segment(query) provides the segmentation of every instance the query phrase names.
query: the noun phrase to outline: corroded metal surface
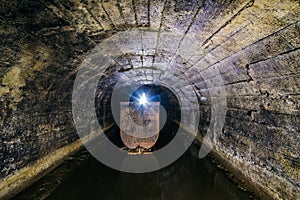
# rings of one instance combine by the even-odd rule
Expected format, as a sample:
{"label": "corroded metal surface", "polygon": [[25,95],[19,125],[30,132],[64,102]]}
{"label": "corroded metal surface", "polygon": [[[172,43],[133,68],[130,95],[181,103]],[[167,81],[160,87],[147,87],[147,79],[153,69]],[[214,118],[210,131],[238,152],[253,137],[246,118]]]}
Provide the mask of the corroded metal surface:
{"label": "corroded metal surface", "polygon": [[126,147],[130,149],[134,149],[138,147],[142,147],[146,149],[153,147],[157,141],[159,136],[159,108],[160,102],[149,102],[146,107],[137,105],[131,102],[120,102],[120,133],[122,141]]}

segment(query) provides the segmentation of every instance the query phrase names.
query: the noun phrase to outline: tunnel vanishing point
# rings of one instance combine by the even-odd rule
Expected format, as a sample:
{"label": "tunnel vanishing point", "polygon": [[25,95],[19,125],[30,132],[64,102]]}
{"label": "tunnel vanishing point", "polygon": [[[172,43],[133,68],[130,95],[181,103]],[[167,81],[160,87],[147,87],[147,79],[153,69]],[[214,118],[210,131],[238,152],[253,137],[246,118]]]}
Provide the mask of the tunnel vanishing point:
{"label": "tunnel vanishing point", "polygon": [[[189,132],[191,124],[197,127],[197,134],[193,142],[201,144],[207,140],[212,146],[211,154],[241,180],[246,182],[262,199],[299,199],[300,189],[300,16],[300,0],[115,0],[111,1],[103,0],[2,0],[0,6],[0,118],[0,199],[8,199],[14,196],[53,169],[69,156],[82,148],[83,140],[92,140],[89,135],[95,135],[93,129],[86,129],[86,137],[79,138],[72,102],[74,87],[85,88],[88,81],[95,81],[94,98],[98,121],[104,131],[115,125],[111,109],[111,96],[115,86],[122,79],[121,86],[140,85],[153,85],[166,88],[173,92],[181,104],[170,107],[170,120],[176,119],[177,111],[195,104],[199,118],[193,121],[187,112],[177,122]],[[86,73],[76,85],[79,71],[87,66],[96,70]]]}

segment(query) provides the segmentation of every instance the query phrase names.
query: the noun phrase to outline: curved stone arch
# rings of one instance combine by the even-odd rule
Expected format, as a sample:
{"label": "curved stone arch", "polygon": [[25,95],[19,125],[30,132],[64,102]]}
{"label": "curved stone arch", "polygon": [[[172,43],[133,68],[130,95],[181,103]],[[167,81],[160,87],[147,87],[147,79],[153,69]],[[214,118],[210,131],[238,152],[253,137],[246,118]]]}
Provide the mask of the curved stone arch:
{"label": "curved stone arch", "polygon": [[[82,68],[78,72],[74,85],[73,98],[73,110],[74,120],[80,137],[86,136],[87,133],[102,134],[101,128],[97,122],[95,112],[93,111],[94,103],[94,91],[101,76],[106,74],[104,72],[114,65],[117,64],[115,60],[121,56],[128,53],[120,50],[114,39],[122,37],[122,32],[120,35],[116,34],[111,40],[108,39],[95,48],[82,64]],[[193,134],[187,137],[185,134],[177,134],[170,144],[157,152],[154,152],[159,161],[161,167],[166,166],[176,159],[188,148],[197,132],[198,123],[196,122],[199,117],[195,117],[198,113],[198,98],[192,86],[182,77],[173,76],[173,73],[165,74],[163,69],[158,78],[154,78],[152,69],[152,80],[148,80],[145,69],[141,68],[135,68],[118,74],[118,79],[117,84],[123,86],[129,83],[135,87],[139,85],[150,84],[162,85],[172,90],[179,100],[181,112],[181,123],[185,124],[184,127],[190,126],[190,130]],[[104,158],[98,150],[95,152],[92,147],[87,146],[87,149],[91,150],[92,154],[112,167],[121,170],[119,167],[124,165],[112,164],[116,161],[111,161]],[[125,171],[140,172],[153,171],[144,166],[142,168],[134,169],[126,168]],[[173,147],[170,146],[183,142],[182,148],[178,148],[175,152]],[[110,148],[111,152],[116,152],[110,143],[106,143],[106,146]],[[138,48],[134,49],[135,45],[134,41],[130,41],[133,49],[137,52]],[[124,157],[124,153],[120,153],[119,161]],[[112,94],[112,105],[114,100],[114,91]],[[126,32],[126,37],[128,36],[130,32]],[[172,154],[165,152],[170,150]],[[112,107],[113,113],[114,115],[114,107]],[[134,53],[129,50],[130,54]],[[169,156],[165,157],[167,153]]]}
{"label": "curved stone arch", "polygon": [[[199,157],[204,157],[213,147],[216,143],[225,120],[224,121],[226,110],[226,96],[224,88],[222,86],[222,76],[220,76],[219,71],[212,68],[208,68],[199,71],[195,66],[191,67],[183,57],[183,63],[176,63],[176,59],[181,58],[181,55],[178,55],[177,49],[173,49],[173,52],[169,52],[170,49],[168,41],[156,47],[156,53],[160,52],[155,56],[159,59],[163,61],[163,64],[153,62],[151,66],[155,68],[159,68],[164,67],[158,78],[154,78],[153,71],[152,72],[152,80],[148,80],[142,65],[138,67],[134,66],[131,70],[121,73],[124,75],[119,77],[119,79],[123,77],[127,74],[127,81],[131,81],[133,79],[137,79],[133,82],[139,82],[139,84],[149,84],[153,83],[160,84],[164,84],[165,87],[172,88],[177,96],[182,106],[181,111],[192,109],[199,113],[198,109],[189,107],[188,102],[193,102],[198,104],[198,94],[189,79],[189,74],[181,73],[178,78],[170,69],[174,68],[179,70],[180,66],[184,63],[191,70],[198,71],[208,87],[212,109],[211,122],[204,140],[204,144],[199,153]],[[119,65],[115,60],[122,56],[126,55],[129,58],[143,55],[143,48],[147,48],[146,44],[142,44],[142,36],[146,31],[144,30],[135,29],[117,33],[99,44],[96,48],[92,50],[90,54],[84,62],[88,65],[96,67],[99,72],[108,69],[107,65]],[[182,40],[182,34],[163,32],[165,37],[174,40]],[[189,125],[189,120],[184,120],[187,118],[192,118],[191,114],[187,113],[183,115],[182,121],[185,122],[186,126],[192,128],[197,124]],[[215,82],[211,80],[211,77],[220,79],[217,88]],[[172,55],[170,60],[165,60],[164,55]],[[194,100],[189,97],[193,96],[193,92],[197,94]],[[223,98],[216,98],[220,93]],[[197,131],[194,128],[192,132]]]}

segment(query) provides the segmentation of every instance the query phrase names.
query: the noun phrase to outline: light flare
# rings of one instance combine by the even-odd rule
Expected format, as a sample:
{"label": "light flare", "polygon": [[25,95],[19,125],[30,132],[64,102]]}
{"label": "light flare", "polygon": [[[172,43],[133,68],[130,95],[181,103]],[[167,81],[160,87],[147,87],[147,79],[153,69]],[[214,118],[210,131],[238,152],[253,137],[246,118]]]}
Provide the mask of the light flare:
{"label": "light flare", "polygon": [[148,102],[147,98],[145,94],[146,93],[142,93],[141,98],[140,96],[139,101],[140,105],[146,105]]}

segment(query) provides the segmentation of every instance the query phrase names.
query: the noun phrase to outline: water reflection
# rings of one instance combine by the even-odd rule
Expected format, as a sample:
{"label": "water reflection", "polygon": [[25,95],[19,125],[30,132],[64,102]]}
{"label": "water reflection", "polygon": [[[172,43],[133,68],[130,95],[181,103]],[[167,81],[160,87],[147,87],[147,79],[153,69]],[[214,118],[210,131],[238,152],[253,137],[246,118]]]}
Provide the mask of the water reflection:
{"label": "water reflection", "polygon": [[[158,171],[144,174],[137,174],[123,173],[112,169],[102,164],[95,159],[86,151],[81,152],[57,169],[52,174],[48,175],[30,188],[19,195],[14,199],[47,199],[51,200],[62,199],[71,199],[76,200],[87,199],[91,200],[94,199],[115,200],[119,199],[126,200],[138,199],[145,200],[199,200],[228,199],[232,200],[249,199],[250,192],[244,191],[238,188],[236,183],[229,179],[225,172],[214,165],[209,158],[199,159],[193,155],[197,155],[197,150],[195,146],[191,146],[193,147],[188,151],[179,159],[169,166]],[[54,191],[46,193],[50,187]],[[44,192],[41,195],[41,185]]]}

